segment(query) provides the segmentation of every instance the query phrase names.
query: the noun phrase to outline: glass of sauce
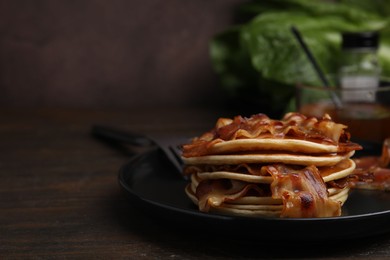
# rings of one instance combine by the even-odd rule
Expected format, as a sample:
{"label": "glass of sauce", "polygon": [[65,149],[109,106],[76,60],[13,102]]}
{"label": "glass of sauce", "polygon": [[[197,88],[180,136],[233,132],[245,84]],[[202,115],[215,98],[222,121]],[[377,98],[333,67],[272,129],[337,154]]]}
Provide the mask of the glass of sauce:
{"label": "glass of sauce", "polygon": [[[298,111],[308,116],[322,117],[326,113],[332,117],[333,121],[347,125],[352,139],[378,142],[382,143],[384,139],[390,137],[390,84],[377,87],[364,87],[345,89],[347,88],[331,88],[297,85],[296,90],[296,103]],[[340,104],[334,101],[334,96],[338,97]]]}

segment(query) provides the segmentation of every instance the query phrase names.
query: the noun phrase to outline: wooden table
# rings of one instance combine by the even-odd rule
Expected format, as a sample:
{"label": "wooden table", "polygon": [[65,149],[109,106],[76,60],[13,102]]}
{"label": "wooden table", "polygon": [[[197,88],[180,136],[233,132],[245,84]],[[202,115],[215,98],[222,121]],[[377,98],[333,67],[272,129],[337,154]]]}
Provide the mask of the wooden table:
{"label": "wooden table", "polygon": [[[344,245],[292,244],[243,242],[239,240],[220,239],[205,230],[186,232],[187,227],[174,227],[165,224],[156,217],[138,210],[125,197],[118,184],[117,177],[119,168],[131,157],[96,140],[90,135],[91,125],[102,124],[145,133],[163,132],[176,134],[183,133],[199,133],[212,127],[217,117],[230,115],[207,109],[142,109],[123,111],[115,110],[35,109],[11,109],[1,108],[0,113],[0,146],[1,150],[0,163],[0,258],[90,258],[115,259],[119,258],[140,259],[240,259],[300,257],[311,258],[321,256],[329,259],[366,258],[381,258],[390,257],[390,234],[356,241],[344,241]],[[259,233],[259,237],[267,235]]]}

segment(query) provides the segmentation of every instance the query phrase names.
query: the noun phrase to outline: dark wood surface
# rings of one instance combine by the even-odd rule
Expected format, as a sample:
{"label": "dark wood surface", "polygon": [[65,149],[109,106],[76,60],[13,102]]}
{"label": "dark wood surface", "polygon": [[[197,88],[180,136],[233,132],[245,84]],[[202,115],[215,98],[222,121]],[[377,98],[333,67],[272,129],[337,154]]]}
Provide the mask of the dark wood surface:
{"label": "dark wood surface", "polygon": [[[95,139],[90,134],[91,126],[95,124],[104,124],[122,129],[147,133],[192,134],[199,133],[211,127],[218,116],[227,116],[222,113],[205,109],[156,109],[129,111],[42,109],[4,109],[0,110],[0,212],[0,258],[86,258],[115,259],[119,258],[138,259],[237,259],[321,257],[330,259],[367,258],[390,258],[390,234],[358,240],[319,244],[295,243],[271,243],[254,241],[250,242],[239,239],[222,239],[206,230],[193,230],[189,227],[168,225],[157,216],[153,216],[134,207],[125,197],[118,184],[117,177],[119,168],[130,159],[131,155],[126,154]],[[259,238],[268,236],[259,231]]]}
{"label": "dark wood surface", "polygon": [[162,0],[135,1],[123,0],[108,1],[102,0],[84,0],[80,1],[58,0],[25,1],[0,0],[0,84],[2,91],[0,98],[0,104],[12,106],[36,105],[59,106],[117,106],[168,104],[185,105],[189,103],[204,104],[205,102],[214,103],[218,95],[217,78],[212,68],[209,52],[209,45],[212,37],[232,26],[237,7],[248,0],[224,0],[202,1]]}

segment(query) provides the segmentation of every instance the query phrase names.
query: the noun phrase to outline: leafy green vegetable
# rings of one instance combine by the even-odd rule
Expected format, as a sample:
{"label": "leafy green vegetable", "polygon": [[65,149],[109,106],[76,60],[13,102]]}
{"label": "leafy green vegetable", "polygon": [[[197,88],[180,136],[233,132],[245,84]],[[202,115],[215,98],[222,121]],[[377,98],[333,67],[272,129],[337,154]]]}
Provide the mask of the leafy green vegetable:
{"label": "leafy green vegetable", "polygon": [[[239,10],[247,19],[245,23],[233,27],[215,36],[211,43],[210,53],[214,68],[221,80],[221,85],[228,97],[243,104],[251,104],[252,108],[276,116],[284,112],[294,95],[294,85],[298,83],[317,85],[321,84],[317,75],[290,30],[292,25],[296,26],[301,32],[305,41],[318,61],[323,71],[329,74],[335,74],[339,64],[341,37],[341,31],[359,31],[378,30],[381,34],[381,47],[379,54],[384,76],[390,76],[390,30],[387,25],[390,21],[387,17],[390,11],[380,8],[381,1],[363,0],[331,2],[298,0],[264,0],[257,1],[241,6]],[[366,7],[370,3],[370,8]]]}

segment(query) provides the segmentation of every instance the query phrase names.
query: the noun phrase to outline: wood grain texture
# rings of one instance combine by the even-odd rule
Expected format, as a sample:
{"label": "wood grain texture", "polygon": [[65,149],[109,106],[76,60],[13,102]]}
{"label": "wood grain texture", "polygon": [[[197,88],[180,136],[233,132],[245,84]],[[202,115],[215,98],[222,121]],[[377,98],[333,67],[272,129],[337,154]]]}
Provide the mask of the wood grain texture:
{"label": "wood grain texture", "polygon": [[232,25],[235,7],[246,0],[183,1],[179,0],[158,0],[138,1],[116,0],[111,1],[99,0],[82,0],[78,1],[58,0],[39,0],[35,1],[23,0],[1,0],[0,5],[0,86],[2,90],[0,97],[0,103],[4,105],[26,106],[43,105],[51,106],[56,105],[83,107],[103,106],[108,107],[135,107],[140,105],[199,104],[215,102],[218,95],[217,79],[212,69],[209,54],[209,44],[211,37]]}
{"label": "wood grain texture", "polygon": [[[204,230],[193,230],[189,227],[172,226],[161,220],[136,208],[127,201],[117,182],[118,168],[130,158],[89,136],[91,127],[96,122],[128,129],[145,132],[193,133],[202,131],[212,125],[219,112],[205,110],[153,110],[136,113],[129,111],[38,109],[29,111],[10,109],[0,109],[0,214],[0,259],[12,258],[27,259],[36,258],[151,259],[238,259],[320,257],[327,259],[378,258],[390,257],[390,235],[355,241],[345,241],[345,245],[290,245],[245,243],[227,238],[222,240]],[[266,237],[266,234],[259,233],[259,237]],[[193,115],[192,120],[187,120],[189,115]]]}

